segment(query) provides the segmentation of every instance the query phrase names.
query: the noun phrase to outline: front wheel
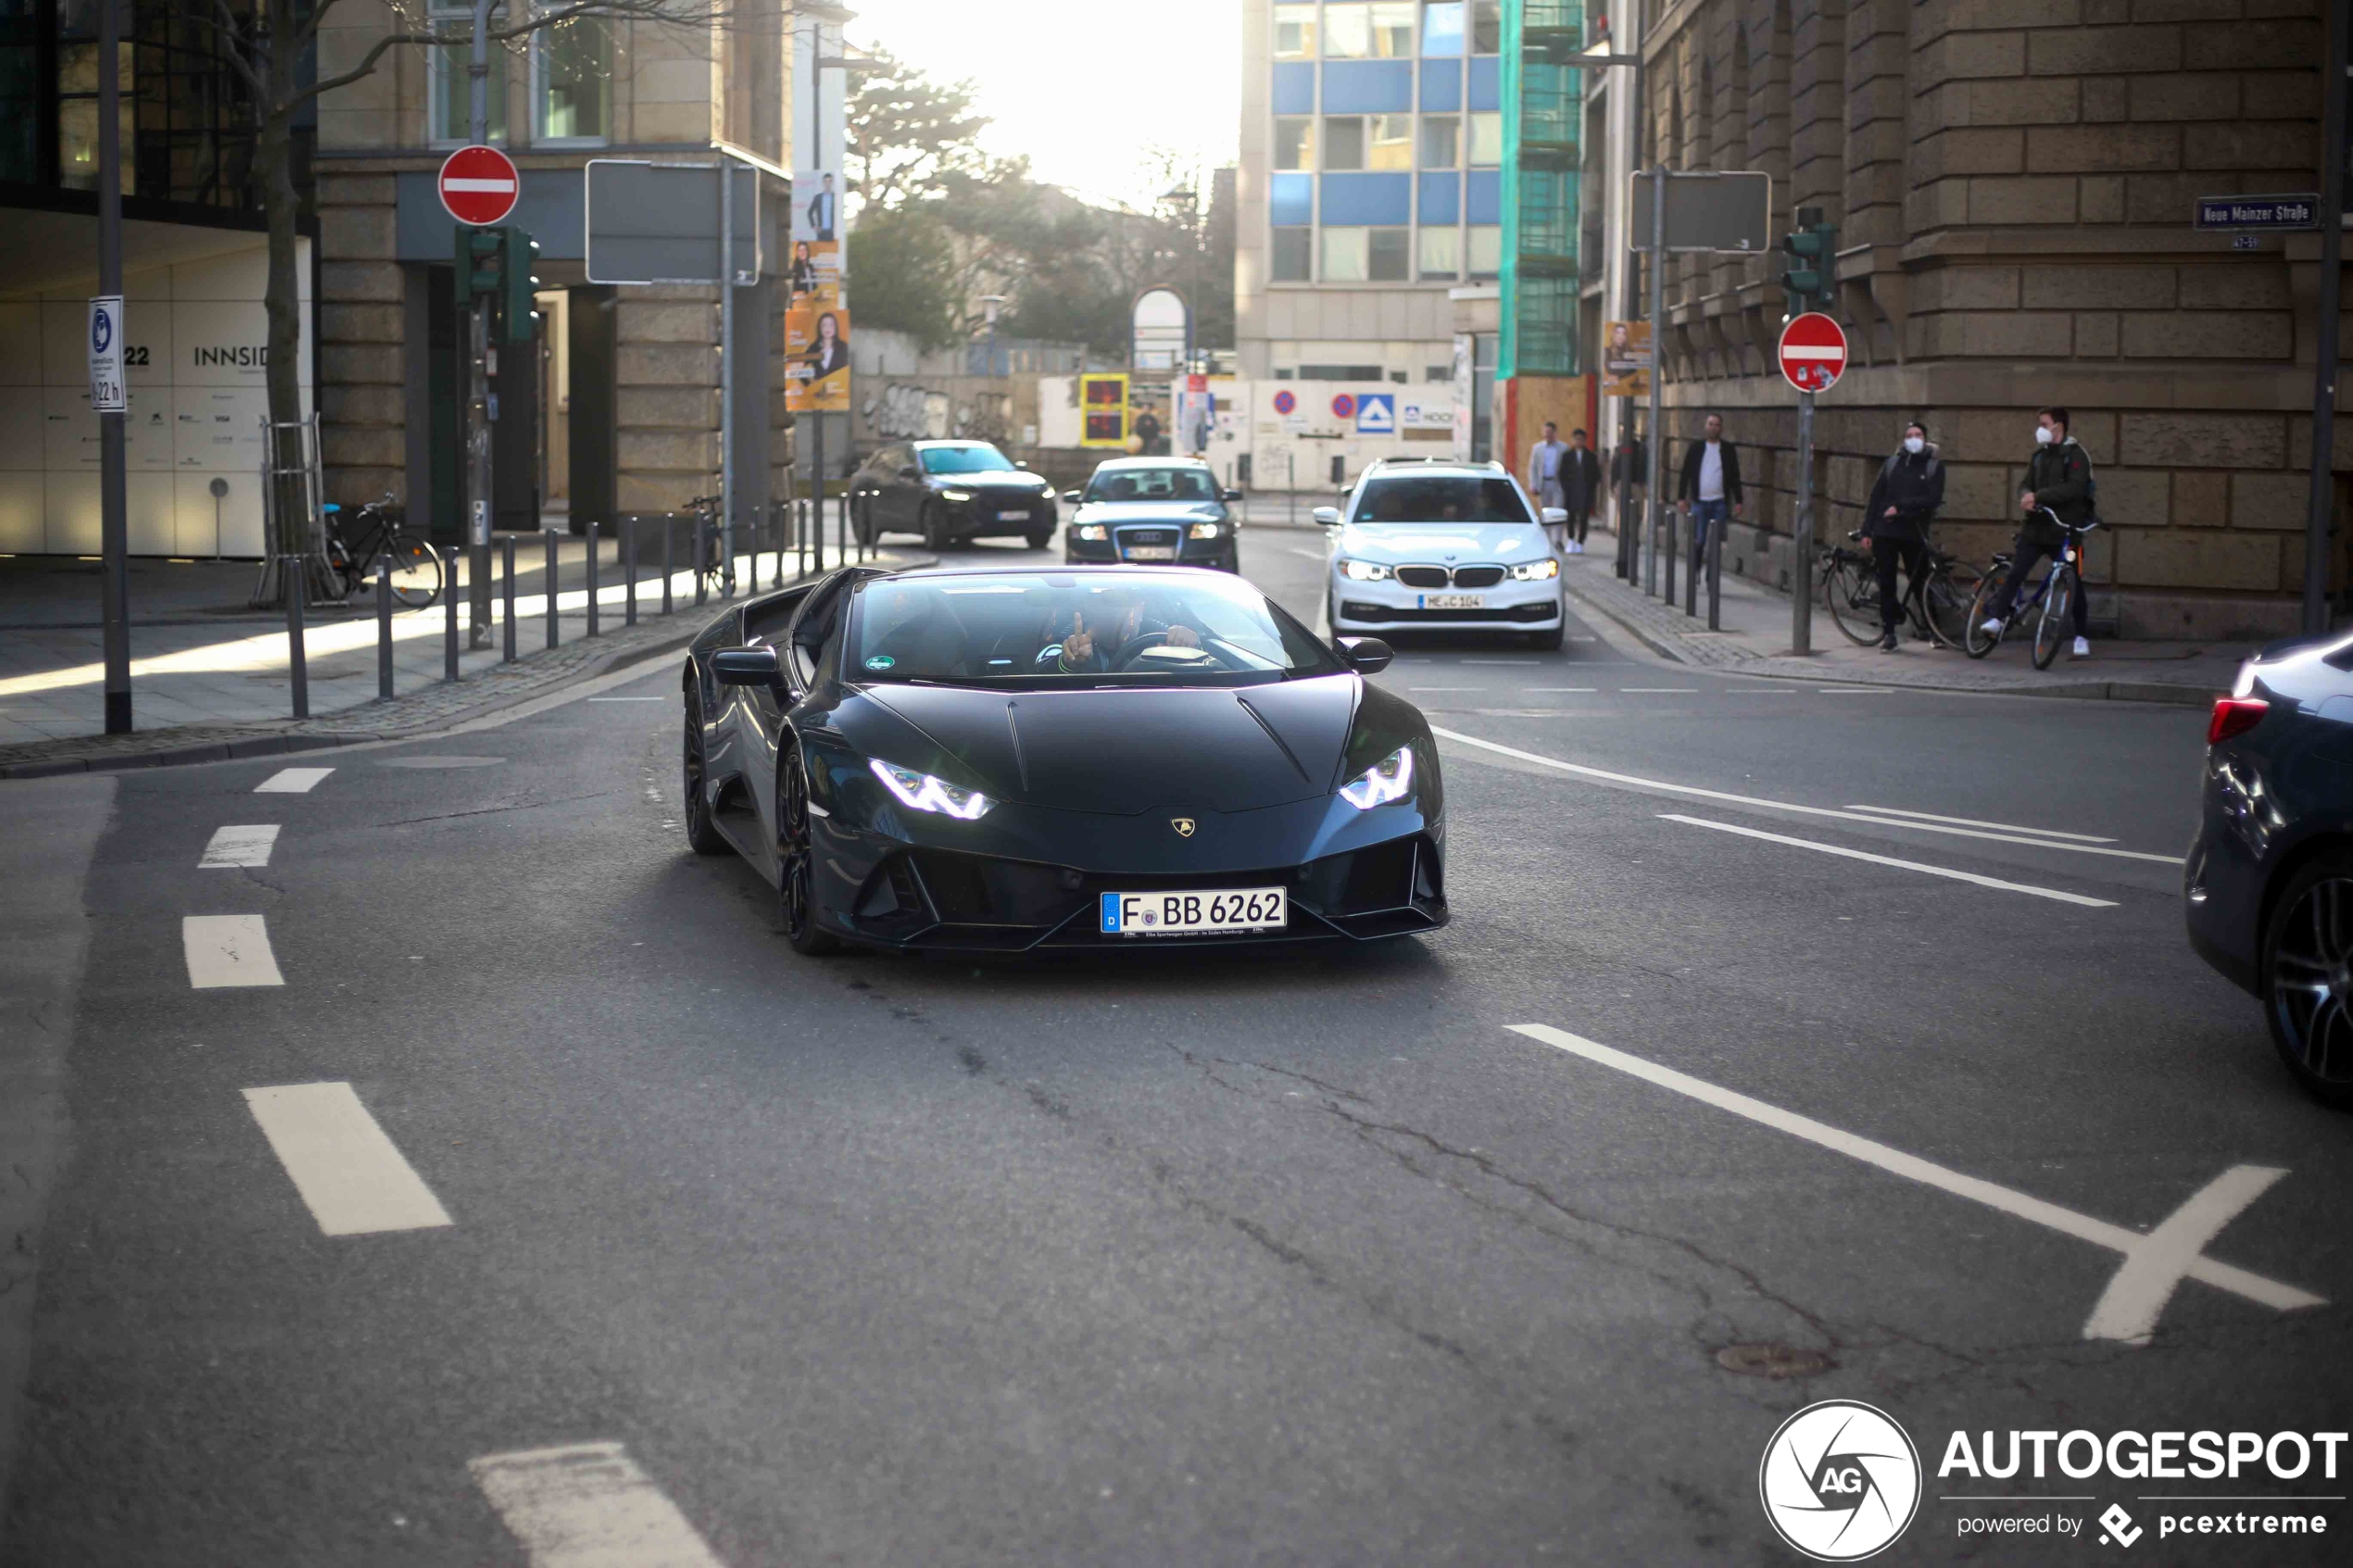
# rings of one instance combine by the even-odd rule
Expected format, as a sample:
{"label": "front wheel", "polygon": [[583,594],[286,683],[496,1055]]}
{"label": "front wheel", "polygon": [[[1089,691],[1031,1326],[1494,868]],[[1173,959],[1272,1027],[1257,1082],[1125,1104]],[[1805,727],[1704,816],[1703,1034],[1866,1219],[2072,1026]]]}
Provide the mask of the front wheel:
{"label": "front wheel", "polygon": [[1971,659],[1983,659],[1998,646],[2002,633],[1998,631],[1989,633],[1982,629],[1991,613],[2000,584],[2006,579],[1999,570],[1988,573],[1981,580],[1969,606],[1964,630],[1964,650]]}
{"label": "front wheel", "polygon": [[924,546],[926,550],[936,553],[947,548],[950,542],[943,515],[937,504],[925,502],[921,518],[921,530]]}
{"label": "front wheel", "polygon": [[1983,580],[1975,568],[1957,561],[1933,572],[1922,588],[1921,601],[1932,637],[1939,645],[1953,648],[1965,647],[1969,613]]}
{"label": "front wheel", "polygon": [[391,540],[378,568],[390,573],[393,597],[407,608],[421,609],[430,606],[440,595],[444,581],[444,568],[438,553],[425,541],[401,537]]}
{"label": "front wheel", "polygon": [[1556,625],[1551,628],[1531,633],[1528,636],[1528,643],[1532,649],[1541,652],[1557,652],[1562,648],[1565,639],[1565,625]]}
{"label": "front wheel", "polygon": [[1856,645],[1868,645],[1880,641],[1884,630],[1876,575],[1866,576],[1856,561],[1843,555],[1833,557],[1825,574],[1823,593],[1827,606],[1841,633]]}
{"label": "front wheel", "polygon": [[1042,532],[1032,532],[1026,536],[1028,547],[1033,550],[1040,550],[1046,548],[1051,543],[1053,537],[1053,531],[1050,529]]}
{"label": "front wheel", "polygon": [[807,956],[822,956],[838,950],[839,939],[822,930],[817,922],[813,890],[814,854],[806,771],[797,738],[781,748],[777,791],[778,920],[795,951]]}
{"label": "front wheel", "polygon": [[874,498],[871,492],[862,496],[856,508],[854,531],[857,543],[862,547],[871,548],[876,543],[877,533],[874,512]]}
{"label": "front wheel", "polygon": [[2273,1042],[2287,1068],[2308,1092],[2338,1110],[2353,1110],[2353,987],[2347,979],[2353,967],[2353,856],[2338,850],[2309,861],[2292,875],[2277,900],[2262,937],[2259,972],[2265,1012]]}
{"label": "front wheel", "polygon": [[2037,623],[2032,651],[2032,663],[2037,670],[2048,669],[2071,627],[2074,595],[2081,591],[2073,569],[2062,564],[2054,570]]}
{"label": "front wheel", "polygon": [[699,694],[691,684],[686,695],[682,771],[683,811],[686,835],[690,848],[698,855],[714,856],[724,853],[730,847],[713,824],[706,799],[707,768],[704,748],[704,721]]}

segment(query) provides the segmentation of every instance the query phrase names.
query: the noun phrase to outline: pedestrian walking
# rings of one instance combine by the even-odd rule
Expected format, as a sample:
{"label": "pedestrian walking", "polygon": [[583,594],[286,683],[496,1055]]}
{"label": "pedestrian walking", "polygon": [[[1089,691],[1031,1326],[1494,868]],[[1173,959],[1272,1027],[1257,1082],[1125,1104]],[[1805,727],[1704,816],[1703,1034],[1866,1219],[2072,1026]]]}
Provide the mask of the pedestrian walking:
{"label": "pedestrian walking", "polygon": [[1869,542],[1874,558],[1884,633],[1879,646],[1885,651],[1897,651],[1904,615],[1896,586],[1898,565],[1903,567],[1907,593],[1919,587],[1926,564],[1929,531],[1944,498],[1945,477],[1937,447],[1929,441],[1926,425],[1916,420],[1906,426],[1900,446],[1885,460],[1869,494],[1861,532]]}
{"label": "pedestrian walking", "polygon": [[[1998,635],[2013,610],[2020,592],[2036,564],[2064,548],[2066,535],[2044,510],[2057,516],[2059,525],[2079,526],[2092,514],[2093,473],[2088,456],[2069,432],[2070,414],[2063,406],[2039,409],[2035,433],[2036,449],[2028,461],[2026,483],[2019,498],[2022,518],[2007,575],[1989,603],[1993,609],[1980,629],[1989,635]],[[2084,594],[2079,587],[2071,605],[2075,633],[2071,656],[2081,659],[2090,656]]]}
{"label": "pedestrian walking", "polygon": [[[1540,521],[1544,509],[1565,509],[1561,468],[1568,448],[1559,438],[1557,423],[1548,420],[1542,423],[1542,436],[1530,449],[1527,470],[1527,488],[1539,508]],[[1566,524],[1547,523],[1546,528],[1557,554],[1566,553]]]}
{"label": "pedestrian walking", "polygon": [[1681,467],[1677,496],[1684,513],[1694,520],[1692,545],[1694,564],[1705,558],[1710,527],[1722,528],[1728,517],[1744,517],[1744,496],[1736,445],[1724,438],[1722,417],[1710,413],[1705,420],[1703,440],[1688,447]]}
{"label": "pedestrian walking", "polygon": [[1599,458],[1589,445],[1588,433],[1581,428],[1571,431],[1569,448],[1563,459],[1561,469],[1562,503],[1568,515],[1567,546],[1567,554],[1583,554],[1589,526],[1602,490],[1603,480]]}

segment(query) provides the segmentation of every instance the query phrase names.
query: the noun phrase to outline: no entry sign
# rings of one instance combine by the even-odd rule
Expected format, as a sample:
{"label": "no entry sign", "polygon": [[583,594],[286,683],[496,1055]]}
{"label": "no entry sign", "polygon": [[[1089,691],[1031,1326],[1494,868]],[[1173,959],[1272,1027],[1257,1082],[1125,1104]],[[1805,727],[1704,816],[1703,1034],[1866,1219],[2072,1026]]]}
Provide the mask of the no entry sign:
{"label": "no entry sign", "polygon": [[1801,393],[1820,393],[1834,385],[1847,365],[1848,343],[1843,331],[1831,317],[1815,311],[1797,316],[1785,326],[1779,342],[1778,360],[1781,374]]}
{"label": "no entry sign", "polygon": [[520,184],[517,169],[503,152],[486,145],[469,145],[448,155],[438,176],[438,193],[445,207],[459,223],[478,226],[498,225],[512,212],[518,199]]}

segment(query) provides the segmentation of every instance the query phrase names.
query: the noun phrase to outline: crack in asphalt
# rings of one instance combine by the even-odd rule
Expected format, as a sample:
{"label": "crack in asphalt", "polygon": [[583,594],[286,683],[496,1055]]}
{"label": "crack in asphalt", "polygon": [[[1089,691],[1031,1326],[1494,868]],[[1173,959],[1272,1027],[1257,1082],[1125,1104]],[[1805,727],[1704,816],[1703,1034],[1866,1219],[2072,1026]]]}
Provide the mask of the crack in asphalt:
{"label": "crack in asphalt", "polygon": [[549,806],[603,797],[621,792],[615,790],[598,790],[545,799],[509,798],[488,806],[404,819],[391,819],[372,824],[377,827],[408,825],[514,811],[535,809]]}

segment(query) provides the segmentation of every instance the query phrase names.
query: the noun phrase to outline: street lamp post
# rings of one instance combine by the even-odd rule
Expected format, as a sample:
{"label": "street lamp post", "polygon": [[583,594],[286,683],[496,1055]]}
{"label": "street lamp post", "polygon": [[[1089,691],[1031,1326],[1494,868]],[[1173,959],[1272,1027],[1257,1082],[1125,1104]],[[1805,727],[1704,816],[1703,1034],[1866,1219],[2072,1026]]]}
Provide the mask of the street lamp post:
{"label": "street lamp post", "polygon": [[[485,649],[490,644],[491,581],[489,556],[494,516],[492,434],[489,422],[491,356],[488,295],[470,287],[469,370],[465,438],[469,497],[467,525],[470,646]],[[469,72],[469,143],[476,146],[488,144],[489,31],[495,0],[473,0]]]}

